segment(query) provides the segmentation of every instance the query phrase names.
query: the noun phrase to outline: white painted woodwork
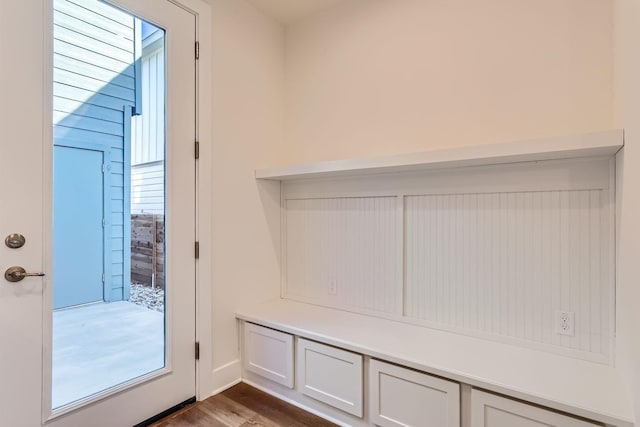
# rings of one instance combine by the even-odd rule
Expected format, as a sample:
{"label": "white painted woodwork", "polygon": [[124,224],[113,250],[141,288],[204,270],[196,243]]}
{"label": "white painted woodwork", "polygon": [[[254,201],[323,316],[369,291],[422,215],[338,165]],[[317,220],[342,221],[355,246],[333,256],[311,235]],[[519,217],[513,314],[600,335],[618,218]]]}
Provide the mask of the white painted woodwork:
{"label": "white painted woodwork", "polygon": [[397,291],[401,285],[400,278],[401,267],[396,256],[400,248],[400,233],[397,226],[397,197],[373,197],[369,198],[352,198],[287,200],[286,205],[286,296],[290,298],[323,303],[327,305],[350,307],[387,313],[400,312],[402,301]]}
{"label": "white painted woodwork", "polygon": [[[406,276],[405,313],[407,317],[426,321],[437,327],[471,330],[493,335],[563,347],[601,356],[600,360],[607,361],[610,350],[610,321],[613,286],[610,275],[609,197],[605,190],[577,190],[472,194],[448,194],[406,197],[406,244]],[[556,310],[575,312],[575,337],[556,334],[554,318]]]}
{"label": "white painted woodwork", "polygon": [[[27,236],[27,245],[19,251],[2,248],[3,267],[22,264],[29,272],[47,272],[46,278],[29,278],[15,284],[0,281],[0,324],[14,326],[0,328],[0,337],[3,344],[0,356],[0,411],[3,425],[18,427],[53,426],[57,427],[133,425],[195,395],[195,362],[193,356],[193,345],[195,334],[195,270],[192,250],[195,225],[194,163],[192,153],[174,141],[192,140],[195,132],[195,92],[184,90],[184,86],[196,88],[193,48],[195,40],[195,22],[193,14],[168,1],[118,0],[119,5],[171,29],[173,35],[168,66],[172,77],[169,83],[169,103],[183,106],[171,111],[169,144],[172,161],[168,184],[174,223],[166,238],[172,241],[171,262],[167,268],[168,280],[180,284],[180,289],[168,295],[166,331],[170,348],[167,354],[167,368],[107,391],[51,415],[51,308],[52,294],[51,271],[52,262],[51,243],[52,112],[54,88],[60,85],[52,83],[53,10],[51,2],[28,2],[11,0],[0,3],[0,34],[3,40],[14,40],[19,33],[20,47],[15,49],[16,43],[0,43],[0,53],[20,67],[0,67],[0,85],[4,100],[0,104],[0,117],[5,141],[21,141],[1,144],[1,158],[30,159],[26,162],[10,162],[0,169],[2,196],[17,203],[0,206],[2,236],[17,231]],[[206,7],[196,8],[196,2],[188,2],[191,10],[203,10],[205,18],[211,15]],[[91,9],[98,12],[110,6],[95,1]],[[87,55],[86,62],[99,62]],[[105,15],[117,17],[112,11]]]}
{"label": "white painted woodwork", "polygon": [[425,427],[460,427],[460,384],[373,359],[369,362],[369,403],[371,422],[378,426],[385,427],[402,427],[406,426]]}
{"label": "white painted woodwork", "polygon": [[621,129],[601,132],[543,139],[509,142],[496,144],[442,149],[383,157],[329,161],[255,170],[256,179],[289,180],[307,178],[330,177],[395,172],[407,172],[440,168],[449,168],[547,160],[599,156],[613,156],[623,145],[623,133]]}
{"label": "white painted woodwork", "polygon": [[[52,25],[46,24],[47,8],[44,2],[27,2],[17,0],[0,2],[0,54],[5,65],[0,68],[0,91],[2,98],[0,105],[0,127],[3,131],[0,146],[0,159],[23,159],[15,161],[8,160],[0,169],[0,193],[4,199],[14,203],[0,203],[0,234],[21,233],[27,238],[27,244],[19,250],[8,249],[3,243],[0,247],[1,271],[13,265],[23,266],[28,272],[47,272],[44,256],[44,247],[51,217],[46,210],[45,194],[50,194],[52,170],[51,163],[51,139],[51,110],[45,107],[44,97],[50,95],[43,72],[46,66],[50,66],[44,58],[43,28],[48,28],[52,34]],[[43,334],[43,296],[52,283],[49,276],[28,278],[18,283],[10,283],[0,277],[0,340],[2,347],[0,351],[0,410],[3,425],[15,427],[39,427],[42,415],[41,392],[43,385],[42,370]],[[43,139],[49,139],[46,151],[43,145]]]}
{"label": "white painted woodwork", "polygon": [[611,181],[609,163],[611,157],[590,158],[493,165],[388,174],[382,174],[285,181],[281,183],[283,200],[317,198],[404,196],[417,195],[494,193],[515,192],[608,189]]}
{"label": "white painted woodwork", "polygon": [[[170,109],[167,116],[167,188],[167,217],[172,219],[166,226],[167,255],[167,274],[166,367],[149,375],[138,378],[97,395],[51,412],[47,400],[43,410],[45,419],[54,418],[48,425],[59,427],[86,425],[132,425],[193,396],[196,389],[194,356],[195,318],[196,266],[193,256],[194,231],[196,227],[195,210],[196,199],[194,178],[196,171],[192,152],[184,149],[183,141],[195,139],[196,93],[184,87],[196,87],[196,65],[193,60],[192,46],[195,42],[195,16],[180,5],[166,1],[134,0],[109,0],[115,5],[167,29],[170,38],[167,47],[167,72],[171,77],[167,82],[167,105],[178,105],[182,107]],[[107,19],[112,6],[98,2],[92,2],[91,9]],[[50,302],[45,299],[44,306],[50,306]],[[67,1],[81,3],[75,0]]]}
{"label": "white painted woodwork", "polygon": [[292,335],[250,323],[245,323],[244,328],[244,337],[243,358],[244,368],[261,376],[275,382],[290,388],[294,387],[294,347]]}
{"label": "white painted woodwork", "polygon": [[[614,301],[614,239],[613,162],[608,158],[558,160],[408,173],[291,181],[282,183],[283,229],[282,295],[289,299],[369,314],[605,363],[612,361]],[[560,336],[554,329],[556,310],[575,312],[576,326],[575,336]]]}
{"label": "white painted woodwork", "polygon": [[411,324],[314,305],[281,299],[267,303],[241,308],[235,313],[239,319],[259,324],[307,339],[316,341],[466,384],[506,395],[617,427],[632,427],[634,417],[627,390],[620,371],[615,367],[517,346],[455,334]]}
{"label": "white painted woodwork", "polygon": [[308,396],[358,417],[363,417],[363,359],[362,355],[340,349],[304,339],[298,338],[296,348],[296,365],[297,387],[304,395]]}
{"label": "white painted woodwork", "polygon": [[575,418],[541,408],[474,389],[472,393],[471,418],[471,427],[587,427],[600,425],[591,422]]}

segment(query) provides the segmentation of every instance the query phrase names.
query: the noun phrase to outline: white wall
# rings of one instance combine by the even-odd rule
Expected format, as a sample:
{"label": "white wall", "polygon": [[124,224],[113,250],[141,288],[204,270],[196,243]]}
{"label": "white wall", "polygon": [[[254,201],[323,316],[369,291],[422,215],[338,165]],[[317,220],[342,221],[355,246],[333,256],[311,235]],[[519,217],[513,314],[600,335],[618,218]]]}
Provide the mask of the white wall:
{"label": "white wall", "polygon": [[287,29],[287,139],[295,162],[424,150],[429,147],[469,145],[608,129],[612,124],[612,11],[609,0],[432,0],[375,1],[367,0],[348,0]]}
{"label": "white wall", "polygon": [[640,216],[640,129],[640,44],[640,3],[635,0],[614,0],[615,36],[614,40],[615,52],[615,116],[616,126],[625,128],[625,145],[623,157],[620,163],[622,167],[619,172],[622,186],[619,192],[622,196],[619,202],[619,247],[617,289],[617,336],[619,365],[623,368],[633,395],[636,418],[640,417],[640,334],[637,329],[640,324],[640,289],[638,263],[640,259],[640,227],[638,223]]}
{"label": "white wall", "polygon": [[[625,126],[626,140],[618,287],[618,363],[634,371],[629,380],[640,393],[640,339],[630,334],[640,323],[639,311],[633,306],[640,298],[633,261],[640,258],[640,231],[633,221],[640,216],[640,171],[628,165],[640,163],[640,83],[633,80],[640,75],[640,49],[633,51],[640,36],[640,7],[636,0],[615,0],[616,36],[614,44],[612,0],[490,0],[478,3],[464,0],[408,1],[398,2],[351,0],[287,29],[285,57],[283,29],[242,1],[209,0],[213,7],[214,156],[212,194],[214,198],[213,297],[213,361],[217,386],[239,375],[234,309],[241,303],[278,296],[279,252],[278,183],[257,184],[253,177],[253,168],[293,162],[412,151],[438,146],[470,145],[505,140],[583,132]],[[614,118],[613,45],[615,45],[616,97]],[[636,398],[636,410],[640,414],[640,397]]]}
{"label": "white wall", "polygon": [[254,169],[264,163],[280,163],[286,155],[283,151],[283,30],[280,25],[265,17],[244,1],[232,0],[211,0],[213,19],[213,68],[211,76],[213,80],[213,182],[205,185],[211,185],[213,204],[212,228],[213,232],[212,263],[214,288],[212,301],[214,390],[240,377],[240,371],[235,312],[239,304],[275,298],[279,295],[279,184],[270,183],[261,188],[254,178]]}

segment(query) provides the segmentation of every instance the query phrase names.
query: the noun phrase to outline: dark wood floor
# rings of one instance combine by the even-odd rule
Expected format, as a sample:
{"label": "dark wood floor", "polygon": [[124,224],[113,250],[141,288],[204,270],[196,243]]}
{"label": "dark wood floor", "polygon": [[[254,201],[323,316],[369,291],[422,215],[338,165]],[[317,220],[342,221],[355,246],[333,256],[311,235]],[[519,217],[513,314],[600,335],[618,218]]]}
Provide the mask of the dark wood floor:
{"label": "dark wood floor", "polygon": [[185,408],[174,414],[152,425],[152,427],[290,427],[315,427],[336,426],[329,422],[245,384],[241,383],[219,394]]}

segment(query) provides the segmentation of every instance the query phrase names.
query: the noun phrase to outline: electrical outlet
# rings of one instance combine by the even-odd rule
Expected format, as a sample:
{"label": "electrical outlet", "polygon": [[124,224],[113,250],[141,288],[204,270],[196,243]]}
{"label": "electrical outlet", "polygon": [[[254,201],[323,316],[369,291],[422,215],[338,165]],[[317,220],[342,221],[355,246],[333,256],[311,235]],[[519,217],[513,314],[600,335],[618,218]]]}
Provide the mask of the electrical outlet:
{"label": "electrical outlet", "polygon": [[329,285],[328,293],[332,295],[336,295],[337,293],[337,281],[335,280],[330,280]]}
{"label": "electrical outlet", "polygon": [[555,317],[556,333],[560,335],[573,336],[575,335],[575,313],[573,312],[559,310],[555,312]]}

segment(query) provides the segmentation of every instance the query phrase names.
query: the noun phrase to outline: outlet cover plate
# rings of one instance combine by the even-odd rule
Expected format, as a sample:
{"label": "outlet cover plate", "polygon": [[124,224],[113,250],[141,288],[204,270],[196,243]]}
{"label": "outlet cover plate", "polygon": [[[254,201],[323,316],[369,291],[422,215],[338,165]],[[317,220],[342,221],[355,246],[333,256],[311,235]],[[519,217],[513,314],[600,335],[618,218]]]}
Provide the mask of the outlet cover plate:
{"label": "outlet cover plate", "polygon": [[560,335],[571,336],[575,336],[575,313],[569,311],[557,310],[555,313],[555,332]]}
{"label": "outlet cover plate", "polygon": [[331,295],[336,295],[337,293],[337,281],[335,280],[330,280],[329,285],[328,293]]}

